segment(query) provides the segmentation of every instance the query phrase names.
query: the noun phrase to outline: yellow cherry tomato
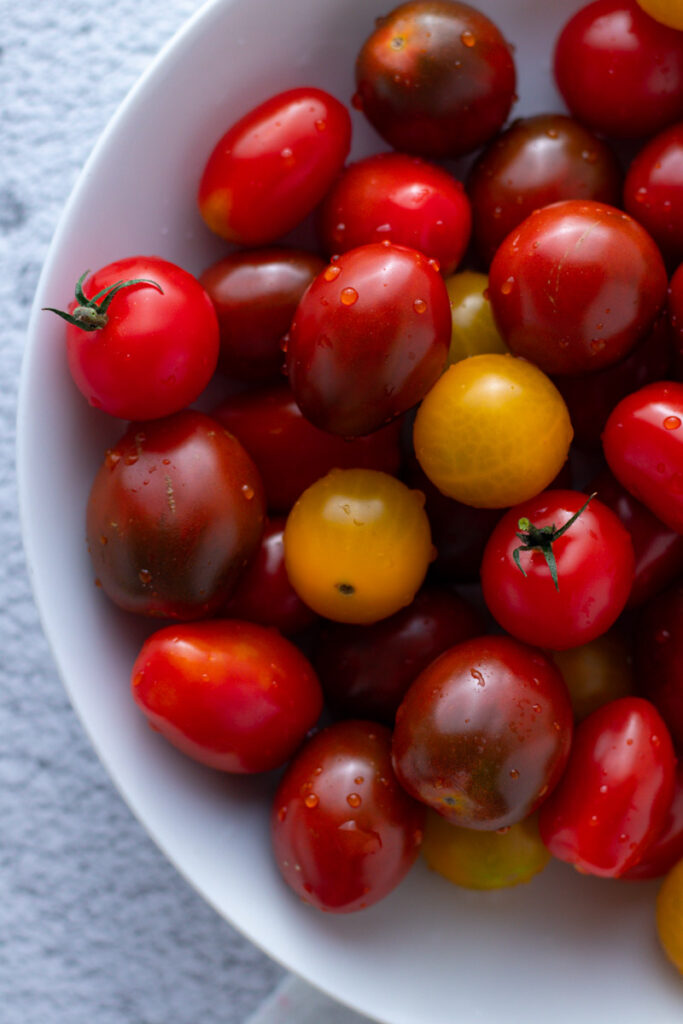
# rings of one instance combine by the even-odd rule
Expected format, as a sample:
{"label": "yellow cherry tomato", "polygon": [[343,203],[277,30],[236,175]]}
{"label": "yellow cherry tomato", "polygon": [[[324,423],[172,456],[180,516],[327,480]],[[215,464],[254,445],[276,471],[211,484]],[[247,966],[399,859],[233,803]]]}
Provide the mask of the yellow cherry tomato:
{"label": "yellow cherry tomato", "polygon": [[676,29],[683,30],[683,0],[637,0],[638,5],[648,14],[658,22]]}
{"label": "yellow cherry tomato", "polygon": [[525,501],[545,489],[557,475],[566,460],[573,433],[567,408],[558,390],[547,376],[533,364],[510,355],[489,354],[471,357],[449,367],[425,397],[418,411],[414,426],[414,439],[416,456],[424,472],[442,493],[467,505],[489,508],[503,508]]}
{"label": "yellow cherry tomato", "polygon": [[457,885],[473,889],[493,889],[513,886],[528,881],[545,867],[551,858],[539,835],[536,814],[500,832],[474,830],[455,826],[429,810],[422,847],[422,852],[429,867]]}
{"label": "yellow cherry tomato", "polygon": [[617,631],[611,631],[586,644],[566,650],[547,652],[561,672],[569,691],[575,718],[580,721],[595,710],[610,701],[635,693],[635,687],[632,656],[623,637]]}
{"label": "yellow cherry tomato", "polygon": [[487,275],[470,271],[464,271],[445,279],[450,301],[452,322],[452,330],[448,361],[449,365],[471,356],[488,353],[505,353],[509,352],[496,327],[487,293],[489,280]]}
{"label": "yellow cherry tomato", "polygon": [[303,493],[289,514],[284,535],[285,563],[290,582],[303,601],[318,613],[332,620],[349,623],[371,623],[390,615],[411,602],[422,582],[433,554],[429,523],[424,508],[424,495],[407,487],[392,476],[378,471],[359,469],[336,469],[317,481]]}
{"label": "yellow cherry tomato", "polygon": [[677,864],[666,877],[660,888],[657,899],[656,912],[657,929],[660,942],[666,954],[679,972],[683,975],[683,858]]}

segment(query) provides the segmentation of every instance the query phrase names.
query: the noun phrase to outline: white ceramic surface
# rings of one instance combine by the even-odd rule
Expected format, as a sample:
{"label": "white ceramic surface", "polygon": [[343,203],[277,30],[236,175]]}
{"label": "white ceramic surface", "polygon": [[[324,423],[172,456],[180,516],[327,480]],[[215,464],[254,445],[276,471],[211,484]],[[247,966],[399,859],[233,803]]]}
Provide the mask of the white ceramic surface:
{"label": "white ceramic surface", "polygon": [[[392,7],[386,0],[214,0],[203,7],[155,61],[106,130],[75,188],[50,250],[33,308],[20,397],[18,468],[25,545],[38,608],[66,688],[97,751],[129,805],[176,866],[220,913],[272,956],[340,1000],[387,1024],[450,1024],[454,1021],[517,1024],[596,1022],[679,1024],[683,1017],[683,987],[658,951],[653,924],[654,884],[632,886],[581,877],[556,863],[529,886],[485,895],[454,889],[419,865],[395,894],[368,912],[344,917],[321,915],[303,906],[282,884],[270,858],[267,819],[272,780],[223,778],[184,759],[147,728],[128,695],[129,672],[140,642],[154,627],[119,613],[95,587],[84,541],[84,509],[90,484],[105,447],[119,435],[122,425],[88,408],[70,382],[63,350],[63,324],[39,308],[66,304],[77,275],[123,255],[155,252],[198,272],[224,250],[203,227],[193,202],[198,176],[214,141],[238,116],[273,93],[304,83],[322,87],[347,102],[353,90],[353,60],[375,17]],[[519,115],[562,108],[549,74],[551,40],[581,0],[480,0],[479,6],[497,22],[517,48]],[[385,148],[354,110],[354,157]]]}

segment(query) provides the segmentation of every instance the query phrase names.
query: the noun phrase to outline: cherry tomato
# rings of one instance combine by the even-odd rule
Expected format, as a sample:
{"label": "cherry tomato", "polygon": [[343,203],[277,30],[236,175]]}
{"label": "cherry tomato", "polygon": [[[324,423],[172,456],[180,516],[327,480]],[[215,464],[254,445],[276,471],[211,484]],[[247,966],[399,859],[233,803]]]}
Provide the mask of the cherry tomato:
{"label": "cherry tomato", "polygon": [[220,367],[226,373],[241,380],[258,381],[280,376],[284,363],[283,340],[289,329],[300,298],[313,279],[326,266],[320,258],[310,253],[293,249],[272,248],[248,252],[233,253],[209,267],[199,278],[216,308],[220,331]]}
{"label": "cherry tomato", "polygon": [[345,253],[316,278],[299,305],[291,331],[287,354],[289,379],[295,398],[305,416],[319,428],[347,437],[370,433],[415,405],[435,382],[445,366],[451,331],[450,308],[446,287],[434,263],[417,251],[388,243],[369,244]]}
{"label": "cherry tomato", "polygon": [[568,649],[551,653],[552,660],[560,670],[568,689],[576,722],[581,721],[598,708],[618,698],[631,695],[635,692],[635,683],[632,654],[622,635],[614,629],[585,644]]}
{"label": "cherry tomato", "polygon": [[123,609],[146,615],[179,619],[206,617],[221,606],[259,544],[264,524],[264,496],[256,467],[238,441],[211,418],[195,411],[185,411],[163,419],[132,424],[113,448],[109,449],[92,485],[87,510],[87,534],[89,549],[96,576],[107,595]]}
{"label": "cherry tomato", "polygon": [[347,717],[363,717],[392,724],[398,707],[408,688],[422,670],[438,656],[454,644],[483,632],[481,619],[471,606],[456,594],[442,589],[423,588],[409,605],[388,618],[369,626],[329,624],[320,631],[314,661],[327,699],[336,711]]}
{"label": "cherry tomato", "polygon": [[662,948],[671,962],[678,971],[683,975],[683,859],[669,872],[658,893],[656,909],[656,919],[658,935]]}
{"label": "cherry tomato", "polygon": [[284,634],[293,634],[304,630],[315,622],[317,617],[300,599],[289,582],[284,563],[284,518],[275,518],[267,524],[262,537],[261,546],[238,580],[237,586],[222,612],[226,616],[277,628]]}
{"label": "cherry tomato", "polygon": [[446,283],[451,307],[452,329],[448,361],[450,365],[470,356],[492,353],[505,353],[509,351],[501,337],[494,320],[488,296],[488,275],[465,270],[447,279]]}
{"label": "cherry tomato", "polygon": [[428,811],[422,852],[428,866],[454,884],[471,889],[488,890],[514,886],[528,881],[545,868],[551,856],[540,838],[536,816],[531,816],[498,832],[482,831],[454,826],[438,815]]}
{"label": "cherry tomato", "polygon": [[394,613],[410,603],[423,581],[432,555],[431,537],[422,494],[411,490],[394,478],[380,472],[362,470],[333,470],[306,490],[289,514],[285,531],[285,559],[287,572],[293,587],[305,603],[322,615],[335,621],[362,624],[373,623]]}
{"label": "cherry tomato", "polygon": [[636,640],[636,666],[641,692],[655,704],[667,725],[677,746],[683,751],[683,583],[679,583],[652,600],[645,608],[639,621]]}
{"label": "cherry tomato", "polygon": [[507,235],[538,208],[566,199],[586,199],[619,206],[621,195],[621,175],[616,158],[607,145],[572,118],[556,114],[542,114],[516,121],[487,147],[472,168],[467,183],[467,190],[472,202],[475,240],[482,259],[489,265],[496,251]]}
{"label": "cherry tomato", "polygon": [[450,274],[460,262],[468,244],[471,227],[470,205],[462,184],[443,169],[417,158],[397,153],[380,153],[348,166],[324,201],[321,213],[322,233],[325,247],[330,255],[342,253],[362,245],[386,240],[418,250],[437,261],[443,274]]}
{"label": "cherry tomato", "polygon": [[490,298],[499,330],[512,352],[536,363],[549,374],[581,374],[601,369],[623,358],[651,328],[667,297],[667,273],[655,243],[636,221],[612,207],[590,201],[568,200],[536,211],[506,238],[495,256],[490,271]]}
{"label": "cherry tomato", "polygon": [[270,826],[276,862],[286,882],[300,898],[324,911],[347,913],[371,906],[392,891],[407,873],[418,855],[424,824],[424,809],[405,794],[394,776],[391,763],[391,734],[386,727],[370,722],[346,721],[331,726],[312,738],[288,767],[274,799]]}
{"label": "cherry tomato", "polygon": [[614,475],[629,492],[644,504],[664,523],[677,533],[683,533],[683,384],[672,382],[657,382],[649,385],[623,399],[609,417],[603,436],[603,444],[605,457]]}
{"label": "cherry tomato", "polygon": [[357,93],[353,100],[382,137],[396,149],[431,157],[454,157],[472,151],[495,135],[505,122],[515,98],[516,72],[510,48],[496,26],[482,13],[465,4],[443,0],[423,0],[400,5],[380,21],[376,29],[364,43],[356,62]]}
{"label": "cherry tomato", "polygon": [[683,0],[637,0],[639,7],[653,18],[665,25],[679,30],[683,29]]}
{"label": "cherry tomato", "polygon": [[415,454],[424,472],[443,494],[469,505],[487,508],[503,508],[536,495],[553,480],[566,460],[572,436],[572,428],[564,401],[551,381],[531,363],[507,355],[491,354],[468,358],[449,368],[429,392],[419,408],[414,425]]}
{"label": "cherry tomato", "polygon": [[665,724],[652,704],[638,697],[625,697],[605,705],[594,712],[577,727],[568,764],[561,782],[540,809],[539,818],[541,836],[554,857],[572,864],[582,872],[607,877],[619,877],[637,862],[664,825],[674,793],[676,763],[672,743]]}
{"label": "cherry tomato", "polygon": [[230,397],[213,410],[212,415],[240,440],[258,467],[265,488],[268,506],[272,511],[287,512],[306,488],[334,468],[367,468],[394,474],[399,470],[401,460],[400,443],[401,421],[397,420],[364,437],[345,439],[321,430],[305,419],[288,386],[283,384]]}
{"label": "cherry tomato", "polygon": [[624,205],[629,214],[641,223],[657,243],[664,254],[677,262],[683,260],[683,122],[675,125],[653,139],[637,156],[631,165],[624,186]]}
{"label": "cherry tomato", "polygon": [[484,552],[481,575],[484,598],[489,609],[502,628],[525,642],[556,650],[578,646],[598,637],[614,623],[626,604],[633,580],[634,556],[630,536],[612,511],[594,497],[584,508],[588,497],[578,491],[547,491],[509,511],[495,528]]}
{"label": "cherry tomato", "polygon": [[659,877],[666,874],[683,856],[683,763],[678,764],[674,795],[662,830],[655,840],[648,846],[639,862],[621,877],[630,880],[644,880]]}
{"label": "cherry tomato", "polygon": [[327,92],[313,88],[297,88],[275,95],[243,116],[217,142],[203,171],[198,194],[199,209],[208,227],[226,240],[252,246],[268,245],[296,226],[321,201],[342,168],[350,148],[351,122],[346,108]]}
{"label": "cherry tomato", "polygon": [[398,779],[407,791],[453,823],[468,828],[493,830],[511,825],[533,812],[558,782],[567,761],[572,735],[572,712],[567,689],[557,668],[541,653],[505,636],[486,636],[466,641],[451,648],[425,669],[409,689],[397,713],[393,741],[393,760]]}
{"label": "cherry tomato", "polygon": [[218,324],[211,301],[199,282],[182,268],[156,257],[131,257],[108,264],[86,279],[84,274],[76,286],[76,296],[67,313],[50,309],[67,320],[66,344],[69,367],[75,383],[91,405],[121,419],[143,420],[158,418],[177,412],[196,399],[211,379],[218,359]]}
{"label": "cherry tomato", "polygon": [[322,694],[314,670],[299,650],[275,631],[251,623],[221,620],[192,624],[177,624],[158,631],[145,641],[132,670],[132,695],[152,726],[183,753],[212,768],[235,773],[251,773],[271,770],[283,764],[296,750],[322,711]]}
{"label": "cherry tomato", "polygon": [[633,0],[597,0],[577,12],[565,26],[556,44],[554,68],[558,86],[572,114],[590,129],[616,137],[635,138],[654,134],[680,118],[683,113],[683,38],[680,33],[656,22],[645,14]]}

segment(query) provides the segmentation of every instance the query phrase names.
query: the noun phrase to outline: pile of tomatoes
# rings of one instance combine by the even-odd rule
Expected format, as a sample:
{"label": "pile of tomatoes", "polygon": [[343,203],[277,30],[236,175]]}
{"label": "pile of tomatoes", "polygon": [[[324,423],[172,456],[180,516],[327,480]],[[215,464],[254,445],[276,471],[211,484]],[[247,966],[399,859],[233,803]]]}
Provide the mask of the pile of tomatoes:
{"label": "pile of tomatoes", "polygon": [[[528,880],[554,856],[589,874],[628,880],[668,874],[659,898],[660,937],[671,960],[683,971],[683,777],[675,755],[683,746],[683,269],[683,105],[683,2],[595,0],[568,21],[555,46],[555,77],[572,115],[543,114],[505,125],[516,97],[513,50],[487,15],[454,0],[417,0],[378,20],[357,57],[354,103],[393,149],[345,166],[351,139],[350,113],[335,97],[307,86],[273,96],[228,129],[207,159],[197,198],[207,226],[236,247],[198,279],[158,257],[122,259],[79,281],[67,318],[67,352],[75,382],[93,406],[133,422],[104,458],[87,503],[87,540],[98,584],[122,609],[167,621],[145,641],[132,670],[132,695],[152,726],[186,754],[220,771],[263,772],[286,766],[273,800],[272,835],[275,858],[285,880],[302,899],[326,911],[347,912],[371,905],[398,885],[423,847],[429,865],[458,884],[487,889]],[[314,211],[320,243],[316,254],[283,246],[281,238]],[[217,371],[232,384],[210,412],[190,408]],[[465,186],[437,162],[477,151]],[[625,176],[608,139],[642,139]],[[333,724],[316,730],[325,703]]]}

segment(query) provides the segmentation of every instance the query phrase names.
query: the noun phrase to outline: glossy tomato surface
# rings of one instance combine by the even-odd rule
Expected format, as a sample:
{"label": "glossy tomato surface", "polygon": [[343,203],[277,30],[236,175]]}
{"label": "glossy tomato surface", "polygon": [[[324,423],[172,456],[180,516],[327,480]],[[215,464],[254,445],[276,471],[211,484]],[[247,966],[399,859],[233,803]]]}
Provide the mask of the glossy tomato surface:
{"label": "glossy tomato surface", "polygon": [[662,876],[672,869],[678,861],[683,859],[683,764],[679,762],[677,770],[674,795],[662,830],[647,848],[638,863],[627,871],[622,877],[629,880],[644,880]]}
{"label": "glossy tomato surface", "polygon": [[424,808],[408,797],[395,778],[391,763],[391,734],[386,727],[367,721],[350,721],[334,724],[311,738],[286,771],[274,799],[271,824],[274,857],[286,882],[302,900],[324,911],[346,913],[369,907],[388,894],[403,879],[417,857],[424,827]]}
{"label": "glossy tomato surface", "polygon": [[581,374],[601,369],[623,358],[650,329],[667,296],[667,275],[662,258],[653,240],[636,221],[612,207],[591,201],[569,200],[536,211],[508,236],[496,253],[490,272],[490,298],[498,326],[511,352],[532,361],[549,374]]}
{"label": "glossy tomato surface", "polygon": [[642,224],[669,258],[677,262],[683,260],[683,123],[678,123],[656,137],[639,153],[631,165],[624,186],[624,204],[627,211]]}
{"label": "glossy tomato surface", "polygon": [[177,624],[158,631],[145,641],[132,670],[132,694],[151,725],[183,753],[210,767],[229,772],[244,773],[268,771],[284,763],[295,751],[322,711],[322,695],[316,675],[307,659],[275,630],[240,621],[219,620],[192,624]]}
{"label": "glossy tomato surface", "polygon": [[369,434],[415,405],[436,381],[445,365],[451,334],[450,306],[446,287],[434,263],[418,251],[386,242],[361,246],[342,255],[317,277],[300,302],[291,331],[287,354],[289,382],[297,402],[307,419],[322,429],[345,437]]}
{"label": "glossy tomato surface", "polygon": [[488,295],[489,284],[488,275],[470,271],[464,271],[445,279],[451,307],[452,331],[448,359],[449,365],[474,355],[494,353],[507,353],[508,349],[501,337],[495,323]]}
{"label": "glossy tomato surface", "polygon": [[226,132],[215,145],[202,174],[198,195],[199,209],[208,227],[226,240],[250,246],[269,245],[296,226],[322,199],[341,169],[350,147],[351,124],[348,111],[337,99],[320,89],[307,87],[292,89],[274,96],[247,113]]}
{"label": "glossy tomato surface", "polygon": [[659,595],[645,607],[638,625],[636,640],[636,671],[641,692],[656,705],[667,725],[679,750],[683,753],[683,582],[680,583]]}
{"label": "glossy tomato surface", "polygon": [[132,424],[114,447],[108,450],[92,486],[87,507],[87,540],[96,578],[110,598],[122,608],[145,615],[182,619],[204,618],[220,607],[259,545],[265,518],[264,493],[256,467],[239,442],[213,419],[198,412],[187,411],[159,420]]}
{"label": "glossy tomato surface", "polygon": [[560,674],[549,659],[536,650],[505,636],[484,636],[454,646],[426,668],[409,689],[397,713],[393,742],[394,766],[402,786],[457,826],[490,830],[506,827],[528,816],[557,784],[567,761],[572,735],[572,711],[567,690]]}
{"label": "glossy tomato surface", "polygon": [[538,812],[541,836],[553,855],[574,865],[580,871],[605,877],[618,877],[635,865],[664,826],[674,793],[676,761],[670,736],[662,719],[651,703],[638,697],[625,697],[600,707],[577,727],[566,772],[557,788]]}

